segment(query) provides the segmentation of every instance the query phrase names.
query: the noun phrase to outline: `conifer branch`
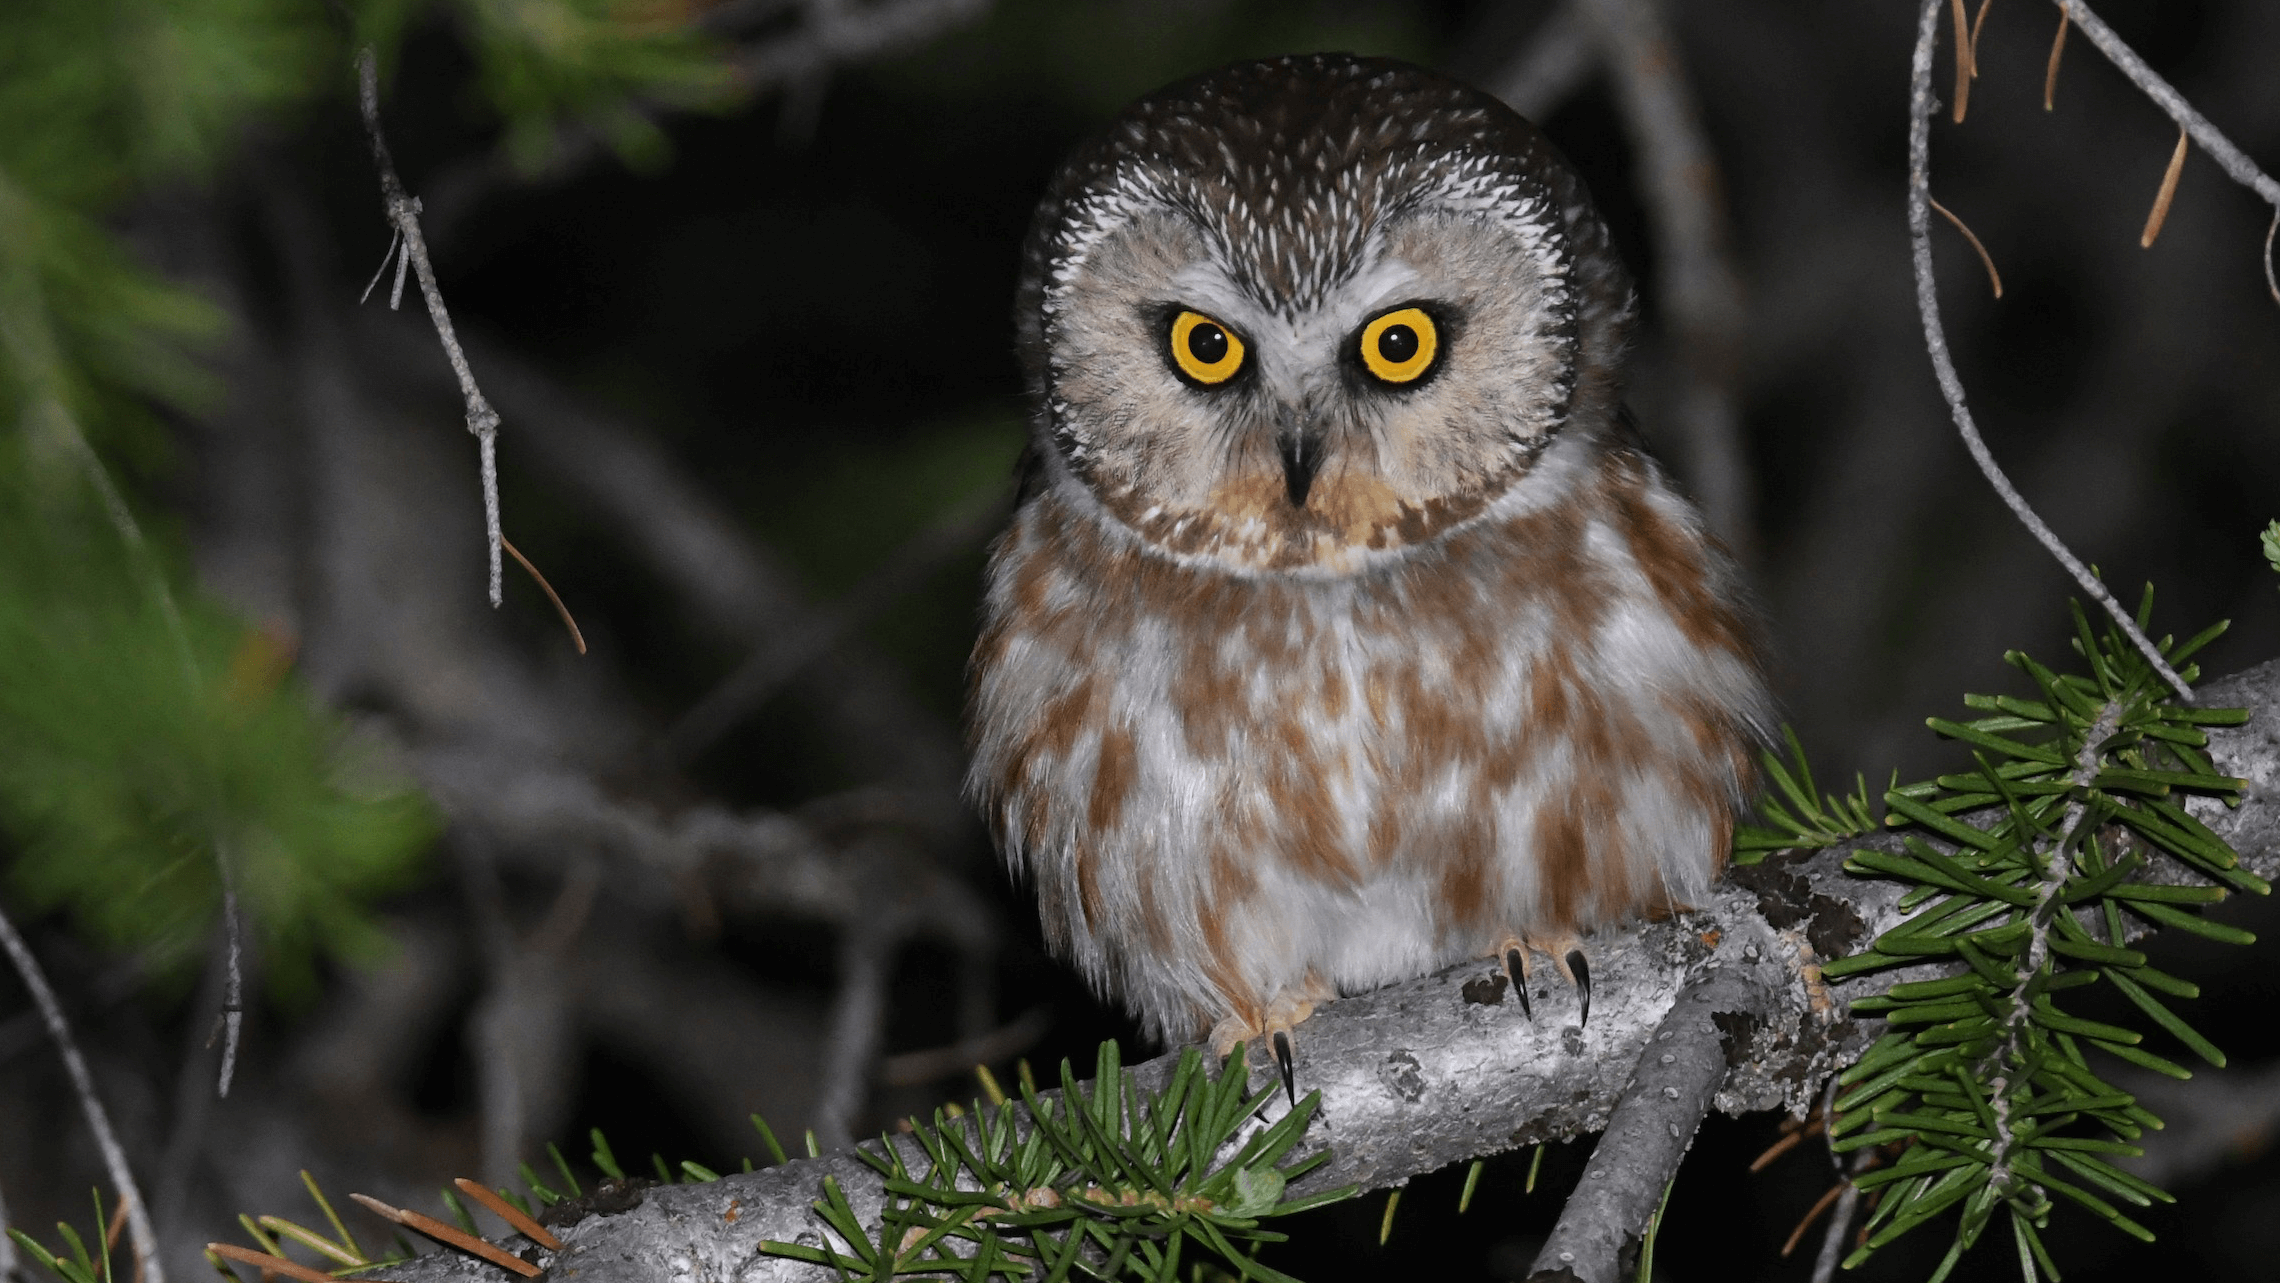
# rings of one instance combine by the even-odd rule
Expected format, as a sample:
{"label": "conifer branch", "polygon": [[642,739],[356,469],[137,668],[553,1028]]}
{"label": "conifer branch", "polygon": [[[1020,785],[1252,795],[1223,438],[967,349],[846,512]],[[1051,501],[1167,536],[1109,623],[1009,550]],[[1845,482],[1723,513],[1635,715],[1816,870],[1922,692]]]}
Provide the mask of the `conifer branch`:
{"label": "conifer branch", "polygon": [[[1908,885],[1846,875],[1848,858],[1909,850],[1894,834],[1878,833],[1776,856],[1737,871],[1700,912],[1597,937],[1590,1027],[1579,1026],[1572,997],[1546,983],[1526,1019],[1483,961],[1326,1005],[1299,1030],[1297,1081],[1321,1093],[1319,1120],[1290,1156],[1299,1161],[1326,1150],[1331,1160],[1291,1188],[1295,1195],[1346,1185],[1383,1189],[1421,1173],[1521,1145],[1604,1130],[1691,1135],[1702,1110],[1683,1082],[1658,1080],[1660,1034],[1673,1023],[1679,996],[1713,985],[1763,985],[1768,999],[1759,1024],[1692,1039],[1667,1068],[1714,1081],[1713,1105],[1729,1114],[1781,1108],[1801,1117],[1820,1100],[1823,1082],[1886,1034],[1885,1021],[1859,1009],[1897,984],[1943,976],[1938,961],[1824,978],[1829,959],[1852,954],[1909,919]],[[827,1278],[829,1273],[758,1252],[762,1239],[822,1246],[829,1241],[811,1207],[831,1177],[855,1219],[875,1234],[885,1199],[877,1174],[848,1150],[707,1183],[649,1189],[639,1207],[558,1230],[567,1247],[552,1264],[578,1270],[581,1283],[654,1283],[672,1259],[707,1276],[759,1281]],[[2210,768],[2252,781],[2237,808],[2209,797],[2188,803],[2193,821],[2242,852],[2241,877],[2280,874],[2280,744],[2262,726],[2280,715],[2280,660],[2208,687],[2189,718],[2215,707],[2247,708],[2252,727],[2207,725]],[[434,1255],[390,1269],[409,1283],[496,1278],[463,1259]],[[2163,851],[2148,851],[2144,878],[2167,885],[2208,880]],[[1127,1071],[1138,1090],[1162,1088],[1177,1060],[1167,1055]],[[892,1145],[919,1175],[927,1165],[904,1137],[871,1143]],[[2124,942],[2154,930],[2152,920],[2127,920]],[[1713,1004],[1717,1010],[1747,1010],[1747,1000]],[[1936,833],[1915,842],[1945,848]]]}

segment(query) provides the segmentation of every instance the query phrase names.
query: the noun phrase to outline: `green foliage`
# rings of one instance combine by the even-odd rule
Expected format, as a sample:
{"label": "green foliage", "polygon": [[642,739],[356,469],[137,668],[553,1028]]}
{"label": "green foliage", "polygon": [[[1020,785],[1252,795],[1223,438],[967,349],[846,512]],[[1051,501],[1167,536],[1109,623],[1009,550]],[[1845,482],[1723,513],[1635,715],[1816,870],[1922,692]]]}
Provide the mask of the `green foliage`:
{"label": "green foliage", "polygon": [[[1850,1268],[1895,1239],[1952,1211],[1960,1213],[1955,1241],[1933,1278],[1942,1279],[1999,1214],[2007,1214],[2025,1278],[2055,1273],[2042,1238],[2057,1200],[2072,1202],[2141,1239],[2152,1236],[2119,1206],[2145,1207],[2170,1196],[2113,1165],[2157,1119],[2093,1068],[2090,1050],[2179,1078],[2189,1071],[2146,1049],[2141,1032],[2064,1013],[2055,995],[2103,982],[2199,1057],[2221,1067],[2224,1056],[2164,1001],[2197,997],[2195,985],[2157,970],[2128,941],[2131,927],[2176,928],[2224,942],[2247,943],[2249,933],[2201,919],[2196,911],[2238,889],[2265,895],[2270,888],[2180,802],[2194,794],[2237,800],[2244,782],[2214,772],[2202,727],[2241,723],[2245,712],[2179,705],[2132,645],[2111,628],[2097,635],[2077,603],[2074,612],[2082,674],[2060,674],[2015,651],[2006,658],[2038,687],[2041,698],[1966,696],[1973,721],[1929,720],[1933,730],[1972,747],[1977,769],[1886,791],[1887,825],[1905,831],[1903,854],[1855,850],[1847,872],[1911,884],[1901,904],[1912,915],[1861,953],[1826,965],[1829,978],[1934,961],[1954,964],[1954,975],[1896,985],[1884,996],[1855,1001],[1853,1012],[1881,1016],[1892,1028],[1844,1075],[1831,1142],[1839,1152],[1882,1148],[1887,1164],[1854,1179],[1861,1188],[1882,1193]],[[1800,753],[1796,770],[1775,780],[1796,811],[1774,813],[1796,849],[1825,845],[1863,832],[1868,811],[1859,796],[1818,806]],[[2176,886],[2143,880],[2150,851],[2167,852],[2208,882]],[[2164,638],[2159,649],[2189,682],[2199,675],[2187,658],[2223,631],[2221,624],[2178,646]],[[2141,629],[2151,617],[2150,588],[2138,615]]]}
{"label": "green foliage", "polygon": [[[326,7],[299,0],[23,0],[0,7],[0,850],[5,888],[42,908],[63,907],[99,943],[142,955],[157,975],[179,977],[207,931],[219,897],[218,855],[235,871],[276,988],[288,995],[310,989],[317,955],[369,956],[379,939],[365,906],[411,877],[432,823],[412,791],[353,749],[339,724],[282,675],[287,655],[208,600],[184,593],[177,539],[155,526],[149,553],[96,495],[106,468],[138,480],[160,472],[169,451],[154,408],[197,409],[215,388],[199,353],[224,327],[220,311],[148,270],[103,224],[122,204],[160,184],[197,184],[225,163],[253,123],[290,121],[324,100],[347,113],[354,45],[372,40],[387,58],[413,24],[447,20],[462,34],[507,149],[524,165],[542,163],[564,125],[593,127],[632,159],[657,158],[661,144],[635,99],[679,106],[722,97],[730,81],[718,51],[690,30],[688,7],[657,0],[353,0],[346,30]],[[179,630],[168,597],[182,599]]]}
{"label": "green foliage", "polygon": [[2268,562],[2276,573],[2280,573],[2280,521],[2272,521],[2261,534],[2261,548]]}
{"label": "green foliage", "polygon": [[206,598],[185,598],[181,620],[194,673],[188,673],[148,581],[112,531],[85,512],[48,518],[17,509],[0,512],[0,824],[16,847],[6,886],[39,908],[66,908],[86,934],[109,947],[136,953],[155,974],[179,974],[196,961],[220,902],[216,850],[227,851],[275,989],[288,998],[310,990],[315,956],[369,957],[382,940],[365,908],[373,897],[407,884],[433,827],[426,805],[408,783],[356,748],[339,722],[284,675],[289,655],[267,634],[246,630]]}
{"label": "green foliage", "polygon": [[1793,729],[1784,724],[1783,734],[1791,756],[1787,763],[1769,749],[1762,758],[1769,780],[1780,796],[1767,796],[1759,808],[1768,825],[1739,824],[1734,837],[1734,864],[1747,866],[1761,862],[1767,854],[1784,850],[1816,849],[1839,844],[1877,830],[1878,822],[1870,813],[1865,778],[1856,776],[1856,791],[1845,795],[1824,794],[1817,788],[1806,754]]}
{"label": "green foliage", "polygon": [[113,1283],[110,1243],[105,1231],[106,1224],[100,1190],[93,1192],[95,1230],[91,1236],[99,1253],[91,1255],[86,1240],[67,1222],[57,1222],[57,1229],[65,1244],[65,1253],[52,1252],[20,1229],[9,1228],[6,1233],[27,1255],[44,1266],[66,1283]]}
{"label": "green foliage", "polygon": [[1319,1101],[1312,1092],[1283,1117],[1244,1139],[1239,1135],[1277,1090],[1248,1094],[1244,1054],[1240,1046],[1215,1080],[1196,1049],[1186,1050],[1164,1090],[1144,1093],[1126,1077],[1114,1042],[1103,1044],[1089,1089],[1063,1061],[1061,1099],[1048,1102],[1024,1079],[1021,1094],[1030,1127],[1007,1101],[954,1116],[938,1110],[930,1126],[914,1124],[908,1139],[926,1154],[928,1172],[915,1178],[891,1138],[859,1155],[883,1176],[888,1197],[878,1238],[868,1235],[836,1180],[827,1177],[817,1212],[856,1255],[770,1240],[761,1249],[873,1280],[914,1275],[1061,1281],[1077,1269],[1099,1279],[1175,1280],[1188,1244],[1252,1280],[1283,1280],[1289,1277],[1256,1262],[1243,1248],[1286,1238],[1259,1223],[1351,1196],[1350,1187],[1288,1200],[1286,1184],[1323,1163],[1327,1154],[1277,1166],[1301,1136]]}

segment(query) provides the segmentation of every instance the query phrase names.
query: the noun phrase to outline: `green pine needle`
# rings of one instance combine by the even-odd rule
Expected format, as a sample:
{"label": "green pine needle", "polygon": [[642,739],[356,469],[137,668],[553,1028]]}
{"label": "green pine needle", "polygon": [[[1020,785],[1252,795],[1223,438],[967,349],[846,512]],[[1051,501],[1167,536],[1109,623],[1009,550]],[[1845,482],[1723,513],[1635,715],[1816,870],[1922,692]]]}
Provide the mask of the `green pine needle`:
{"label": "green pine needle", "polygon": [[[2143,1046],[2144,1032],[2070,1015],[2058,996],[2086,984],[2109,983],[2155,1028],[2214,1066],[2225,1056],[2170,1006],[2197,996],[2197,987],[2151,968],[2144,953],[2126,945],[2128,920],[2240,944],[2254,936],[2199,914],[2233,890],[2269,892],[2231,849],[2182,806],[2191,794],[2237,801],[2245,782],[2213,771],[2202,726],[2240,724],[2243,712],[2181,708],[2141,655],[2110,626],[2098,632],[2077,603],[2075,648],[2086,672],[2061,674],[2016,651],[2005,658],[2033,684],[2039,698],[1968,695],[1969,720],[1928,719],[1932,730],[1971,749],[1975,768],[1885,790],[1886,826],[1901,831],[1904,853],[1855,849],[1844,866],[1851,875],[1902,881],[1907,919],[1856,954],[1823,967],[1830,979],[1938,959],[1954,969],[1944,978],[1906,983],[1852,1004],[1855,1014],[1882,1017],[1891,1030],[1843,1075],[1830,1137],[1836,1152],[1885,1147],[1893,1158],[1856,1182],[1884,1194],[1847,1269],[1917,1228],[1953,1216],[1955,1238],[1931,1278],[1944,1279],[1999,1215],[2007,1215],[2024,1279],[2058,1278],[2042,1238],[2053,1206],[2069,1203],[2138,1238],[2151,1233],[2121,1210],[2169,1200],[2168,1195],[2101,1158],[2138,1153],[2132,1141],[2159,1121],[2090,1067],[2084,1048],[2179,1078],[2188,1071]],[[1776,797],[1762,807],[1771,824],[1751,839],[1762,853],[1836,845],[1867,832],[1865,804],[1816,796],[1805,756],[1791,736],[1789,762],[1767,759]],[[2221,885],[2171,885],[2143,880],[2155,849]],[[2198,673],[2183,659],[2222,631],[2221,626],[2160,649],[2189,681]],[[2267,554],[2280,559],[2280,522],[2266,533]],[[2141,605],[2141,626],[2150,627],[2151,589]]]}
{"label": "green pine needle", "polygon": [[[866,1234],[836,1180],[827,1179],[815,1211],[855,1255],[773,1240],[761,1250],[864,1277],[937,1272],[977,1281],[1070,1277],[1088,1243],[1098,1255],[1082,1257],[1088,1277],[1175,1280],[1183,1257],[1203,1255],[1242,1279],[1278,1283],[1288,1277],[1255,1260],[1258,1246],[1284,1238],[1260,1223],[1352,1196],[1350,1187],[1291,1198],[1289,1184],[1327,1161],[1327,1154],[1286,1163],[1319,1103],[1315,1094],[1220,1158],[1276,1096],[1274,1086],[1252,1094],[1241,1047],[1215,1079],[1193,1048],[1184,1054],[1163,1089],[1145,1091],[1125,1073],[1115,1043],[1103,1044],[1088,1084],[1064,1061],[1058,1098],[1046,1099],[1023,1073],[1018,1102],[974,1103],[955,1118],[948,1109],[856,1153],[881,1176],[887,1198],[876,1238]],[[924,1176],[913,1175],[911,1159],[924,1159]]]}

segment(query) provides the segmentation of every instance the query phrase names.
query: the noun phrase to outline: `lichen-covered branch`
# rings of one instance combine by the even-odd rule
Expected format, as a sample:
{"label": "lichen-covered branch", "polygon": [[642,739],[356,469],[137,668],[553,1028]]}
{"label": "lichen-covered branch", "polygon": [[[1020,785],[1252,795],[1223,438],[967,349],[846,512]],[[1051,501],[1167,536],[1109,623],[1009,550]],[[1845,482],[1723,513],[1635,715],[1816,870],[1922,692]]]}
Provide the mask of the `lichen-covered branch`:
{"label": "lichen-covered branch", "polygon": [[[1614,1128],[1619,1142],[1602,1167],[1609,1194],[1588,1193],[1562,1243],[1582,1243],[1585,1224],[1604,1227],[1567,1267],[1580,1279],[1608,1276],[1582,1267],[1585,1254],[1636,1232],[1674,1157],[1709,1103],[1732,1114],[1774,1109],[1804,1114],[1827,1079],[1884,1031],[1881,1020],[1847,1018],[1847,1003],[1932,973],[1932,967],[1893,970],[1825,984],[1819,966],[1900,923],[1901,884],[1857,879],[1843,873],[1844,847],[1738,869],[1700,911],[1595,939],[1593,1020],[1583,1027],[1570,989],[1542,981],[1531,1021],[1510,998],[1499,968],[1485,960],[1327,1005],[1299,1030],[1298,1082],[1322,1093],[1321,1112],[1299,1155],[1327,1146],[1333,1159],[1299,1188],[1387,1187],[1456,1162],[1534,1142]],[[680,1279],[788,1280],[822,1277],[808,1267],[761,1254],[762,1240],[823,1241],[810,1207],[826,1174],[837,1179],[859,1214],[876,1217],[882,1194],[872,1171],[843,1151],[713,1183],[651,1189],[637,1208],[570,1226],[559,1263],[576,1268],[583,1283]],[[2210,756],[2218,769],[2249,780],[2241,806],[2196,800],[2191,810],[2262,876],[2280,875],[2280,737],[2270,727],[2280,711],[2280,660],[2203,688],[2200,704],[2249,708],[2247,727],[2211,729]],[[439,1283],[488,1271],[463,1257],[431,1256],[387,1272],[405,1283]],[[1712,1035],[1687,1022],[1696,994],[1730,1018]],[[2193,882],[2190,871],[2158,861],[2147,876]],[[1134,1070],[1143,1082],[1170,1073],[1169,1055]]]}

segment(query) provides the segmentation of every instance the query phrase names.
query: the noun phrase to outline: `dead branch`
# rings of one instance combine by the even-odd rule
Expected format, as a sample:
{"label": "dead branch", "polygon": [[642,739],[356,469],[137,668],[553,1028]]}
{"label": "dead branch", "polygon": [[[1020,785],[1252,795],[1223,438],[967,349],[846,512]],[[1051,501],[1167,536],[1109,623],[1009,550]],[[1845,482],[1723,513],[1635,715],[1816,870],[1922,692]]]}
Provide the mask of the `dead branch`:
{"label": "dead branch", "polygon": [[1578,0],[1597,35],[1630,139],[1640,161],[1679,371],[1673,429],[1685,452],[1686,473],[1713,531],[1745,554],[1752,548],[1750,470],[1743,455],[1736,395],[1745,325],[1741,277],[1734,261],[1720,169],[1677,41],[1660,0]]}
{"label": "dead branch", "polygon": [[1936,377],[1958,432],[1983,476],[2030,534],[2071,574],[2086,595],[2100,604],[2150,665],[2181,698],[2190,698],[2190,690],[2103,583],[2076,557],[2022,497],[1993,458],[1977,428],[1950,355],[1940,315],[1930,238],[1929,155],[1930,123],[1937,106],[1931,80],[1940,8],[1939,0],[1924,0],[1912,66],[1908,223],[1915,267],[1917,304]]}
{"label": "dead branch", "polygon": [[[489,559],[489,600],[495,609],[503,604],[502,533],[497,482],[496,437],[500,420],[478,387],[452,325],[436,279],[419,220],[420,204],[410,197],[394,167],[379,118],[376,53],[368,45],[358,55],[359,103],[383,191],[385,214],[395,233],[390,247],[415,269],[434,329],[457,378],[464,402],[467,428],[478,439]],[[391,306],[400,300],[402,271]]]}
{"label": "dead branch", "polygon": [[164,1283],[164,1273],[150,1214],[62,1008],[39,963],[6,915],[0,912],[0,948],[6,951],[21,981],[31,995],[74,1088],[80,1108],[102,1156],[111,1184],[126,1212],[139,1272],[148,1283]]}

